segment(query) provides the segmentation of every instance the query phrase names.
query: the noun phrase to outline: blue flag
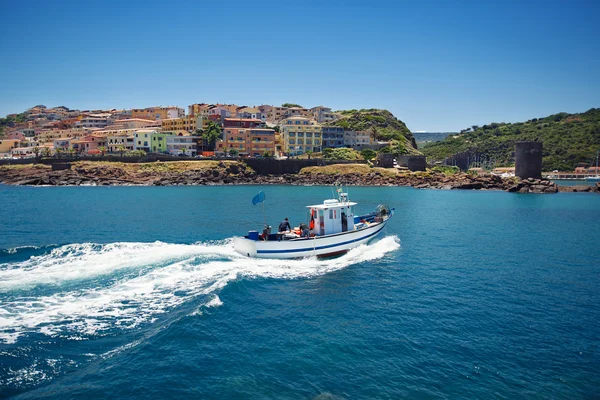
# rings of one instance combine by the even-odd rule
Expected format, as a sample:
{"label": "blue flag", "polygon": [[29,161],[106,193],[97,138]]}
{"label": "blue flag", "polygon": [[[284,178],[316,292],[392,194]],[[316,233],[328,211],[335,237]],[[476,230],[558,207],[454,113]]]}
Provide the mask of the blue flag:
{"label": "blue flag", "polygon": [[263,191],[259,191],[259,192],[252,200],[252,204],[255,205],[264,201],[265,201],[266,197],[266,196]]}

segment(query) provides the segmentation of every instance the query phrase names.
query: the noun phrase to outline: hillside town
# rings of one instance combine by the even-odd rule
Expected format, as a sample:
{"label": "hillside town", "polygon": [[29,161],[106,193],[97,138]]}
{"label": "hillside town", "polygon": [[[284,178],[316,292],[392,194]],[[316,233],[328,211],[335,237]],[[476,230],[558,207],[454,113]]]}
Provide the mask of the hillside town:
{"label": "hillside town", "polygon": [[73,110],[63,106],[49,108],[43,105],[38,105],[21,114],[7,115],[7,123],[0,138],[0,158],[30,158],[39,156],[84,155],[104,155],[108,154],[133,155],[152,153],[194,157],[227,156],[250,157],[283,157],[319,153],[324,149],[345,147],[358,150],[380,147],[385,143],[377,143],[368,131],[351,131],[335,125],[334,121],[340,117],[331,108],[322,106],[307,108],[286,104],[282,106],[264,105],[253,107],[230,104],[213,104],[199,103],[188,106],[187,115],[184,109],[176,106],[163,106],[122,110]]}

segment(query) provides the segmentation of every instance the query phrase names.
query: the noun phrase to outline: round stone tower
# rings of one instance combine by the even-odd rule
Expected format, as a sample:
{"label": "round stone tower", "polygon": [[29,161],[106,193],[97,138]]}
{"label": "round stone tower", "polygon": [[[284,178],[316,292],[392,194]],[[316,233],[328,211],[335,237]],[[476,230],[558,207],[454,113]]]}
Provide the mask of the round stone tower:
{"label": "round stone tower", "polygon": [[540,179],[542,170],[542,142],[517,142],[515,152],[515,175],[523,179],[532,178]]}

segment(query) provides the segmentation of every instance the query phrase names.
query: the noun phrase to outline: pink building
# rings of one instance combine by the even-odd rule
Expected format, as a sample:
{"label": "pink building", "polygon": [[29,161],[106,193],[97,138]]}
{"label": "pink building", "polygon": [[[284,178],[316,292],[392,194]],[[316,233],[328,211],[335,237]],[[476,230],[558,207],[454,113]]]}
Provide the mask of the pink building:
{"label": "pink building", "polygon": [[14,131],[7,134],[7,139],[12,139],[21,140],[21,141],[25,140],[25,135],[20,131]]}
{"label": "pink building", "polygon": [[107,136],[95,135],[91,135],[85,136],[79,140],[72,140],[71,145],[76,151],[80,153],[93,154],[99,154],[103,152],[99,149],[102,147],[106,148],[107,144]]}

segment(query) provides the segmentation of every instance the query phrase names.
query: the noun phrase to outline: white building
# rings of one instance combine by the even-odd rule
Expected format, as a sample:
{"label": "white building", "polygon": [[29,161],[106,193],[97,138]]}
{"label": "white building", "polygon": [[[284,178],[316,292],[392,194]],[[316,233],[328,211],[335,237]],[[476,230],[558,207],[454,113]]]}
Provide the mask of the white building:
{"label": "white building", "polygon": [[351,147],[358,150],[362,150],[363,148],[371,146],[373,144],[370,133],[367,131],[344,131],[344,147]]}
{"label": "white building", "polygon": [[350,147],[354,148],[355,145],[356,147],[357,138],[356,131],[345,131],[344,134],[344,146],[346,147]]}
{"label": "white building", "polygon": [[260,110],[256,108],[247,107],[243,107],[239,109],[238,109],[237,113],[236,118],[249,119],[253,119],[266,120],[263,116],[263,115]]}
{"label": "white building", "polygon": [[18,148],[13,148],[11,151],[11,156],[14,158],[28,158],[35,157],[35,153],[33,151],[33,147],[16,147]]}
{"label": "white building", "polygon": [[182,154],[190,156],[197,156],[197,145],[198,137],[194,136],[167,136],[166,141],[167,150],[170,154],[177,155]]}
{"label": "white building", "polygon": [[105,128],[108,124],[108,119],[110,116],[110,114],[90,114],[82,118],[83,119],[75,124],[79,127],[90,128]]}
{"label": "white building", "polygon": [[322,106],[318,106],[310,109],[314,119],[319,123],[324,123],[333,121],[336,119],[336,115],[332,112],[331,108]]}
{"label": "white building", "polygon": [[120,133],[115,134],[107,136],[107,144],[108,152],[113,153],[118,153],[122,151],[122,145],[126,151],[130,151],[134,150],[134,142],[135,138],[134,134]]}

